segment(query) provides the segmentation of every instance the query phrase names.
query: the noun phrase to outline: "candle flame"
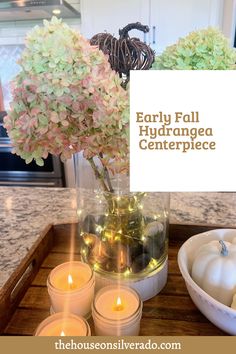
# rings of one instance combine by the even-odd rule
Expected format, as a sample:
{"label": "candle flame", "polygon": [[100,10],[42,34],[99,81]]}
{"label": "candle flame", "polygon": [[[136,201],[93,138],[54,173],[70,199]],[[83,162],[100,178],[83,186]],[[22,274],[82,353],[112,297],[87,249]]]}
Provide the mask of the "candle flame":
{"label": "candle flame", "polygon": [[116,300],[116,305],[115,303],[114,310],[116,311],[120,311],[124,309],[124,307],[121,300],[120,296],[118,296]]}
{"label": "candle flame", "polygon": [[69,288],[70,290],[74,290],[75,289],[75,285],[73,281],[73,279],[70,273],[68,276],[68,282]]}
{"label": "candle flame", "polygon": [[117,306],[121,305],[121,298],[118,296],[116,303]]}
{"label": "candle flame", "polygon": [[65,336],[65,335],[64,331],[61,331],[60,336]]}
{"label": "candle flame", "polygon": [[68,277],[68,281],[69,285],[72,285],[73,283],[73,279],[71,275],[69,273]]}

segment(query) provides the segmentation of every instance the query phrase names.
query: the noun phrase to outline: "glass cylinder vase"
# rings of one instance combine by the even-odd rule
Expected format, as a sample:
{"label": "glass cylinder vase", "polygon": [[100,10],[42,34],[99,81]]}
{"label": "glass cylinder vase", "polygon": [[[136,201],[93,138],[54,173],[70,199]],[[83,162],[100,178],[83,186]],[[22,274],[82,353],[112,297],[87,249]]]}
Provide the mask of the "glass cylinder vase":
{"label": "glass cylinder vase", "polygon": [[116,283],[130,286],[137,290],[143,301],[156,295],[166,284],[167,276],[168,241],[169,203],[169,193],[147,193],[139,192],[133,193],[129,191],[129,176],[122,174],[116,174],[109,176],[109,182],[110,190],[104,190],[104,185],[96,173],[96,165],[100,162],[93,159],[92,163],[83,158],[82,154],[76,154],[74,158],[76,181],[78,223],[80,242],[80,251],[82,260],[90,265],[94,270],[97,290],[104,286]]}

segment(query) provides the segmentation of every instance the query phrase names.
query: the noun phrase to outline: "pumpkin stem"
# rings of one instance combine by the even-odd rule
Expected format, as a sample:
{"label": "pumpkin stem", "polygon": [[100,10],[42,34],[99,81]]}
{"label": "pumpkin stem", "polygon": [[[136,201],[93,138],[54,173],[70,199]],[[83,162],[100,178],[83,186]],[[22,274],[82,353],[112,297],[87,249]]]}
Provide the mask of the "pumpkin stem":
{"label": "pumpkin stem", "polygon": [[141,31],[145,33],[149,32],[149,27],[147,25],[143,25],[139,22],[135,22],[137,23],[131,23],[127,25],[122,29],[119,30],[120,39],[125,39],[129,38],[128,32],[134,29],[136,29]]}
{"label": "pumpkin stem", "polygon": [[228,250],[224,242],[222,241],[224,240],[220,240],[219,242],[221,245],[222,246],[221,253],[222,256],[227,256],[228,254]]}

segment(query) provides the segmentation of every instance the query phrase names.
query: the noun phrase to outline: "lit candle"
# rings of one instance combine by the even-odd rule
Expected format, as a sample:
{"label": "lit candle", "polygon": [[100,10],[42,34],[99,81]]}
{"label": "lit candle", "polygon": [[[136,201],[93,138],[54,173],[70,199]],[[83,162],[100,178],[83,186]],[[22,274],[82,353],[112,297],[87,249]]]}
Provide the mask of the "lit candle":
{"label": "lit candle", "polygon": [[82,317],[76,316],[72,314],[57,313],[50,316],[45,319],[38,327],[36,331],[35,336],[90,336],[91,334],[90,328],[86,320],[85,321]]}
{"label": "lit candle", "polygon": [[136,291],[127,287],[116,285],[111,285],[103,288],[97,293],[92,305],[92,314],[94,322],[96,335],[124,336],[131,335],[138,335],[140,328],[140,322],[142,314],[142,302]]}
{"label": "lit candle", "polygon": [[64,312],[64,311],[88,318],[91,313],[91,305],[93,300],[95,283],[93,271],[87,264],[80,262],[68,262],[60,265],[53,269],[49,275],[47,282],[48,290],[52,306],[51,313]]}

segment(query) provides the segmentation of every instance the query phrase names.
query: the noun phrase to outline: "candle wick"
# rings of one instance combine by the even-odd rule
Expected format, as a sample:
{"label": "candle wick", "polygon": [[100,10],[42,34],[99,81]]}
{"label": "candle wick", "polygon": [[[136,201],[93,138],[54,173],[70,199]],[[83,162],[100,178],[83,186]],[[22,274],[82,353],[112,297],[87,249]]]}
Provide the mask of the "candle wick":
{"label": "candle wick", "polygon": [[122,311],[124,308],[122,304],[118,305],[115,306],[115,311]]}
{"label": "candle wick", "polygon": [[74,290],[75,288],[75,284],[73,283],[69,283],[69,286],[70,290]]}
{"label": "candle wick", "polygon": [[124,307],[121,301],[120,297],[118,297],[115,305],[114,308],[115,311],[121,311],[125,308]]}

